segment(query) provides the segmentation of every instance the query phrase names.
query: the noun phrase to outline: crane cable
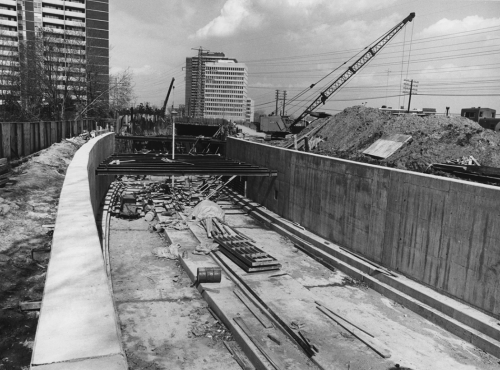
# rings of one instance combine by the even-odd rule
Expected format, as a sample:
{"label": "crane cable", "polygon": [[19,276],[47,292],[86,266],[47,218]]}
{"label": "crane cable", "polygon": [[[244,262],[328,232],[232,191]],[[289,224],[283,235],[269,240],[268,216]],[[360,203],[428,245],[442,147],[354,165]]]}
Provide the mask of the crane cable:
{"label": "crane cable", "polygon": [[[360,50],[354,55],[336,68],[316,82],[310,85],[309,88],[304,89],[304,90],[291,99],[286,103],[288,104],[292,102],[300,97],[312,89],[319,83],[331,75],[353,59],[355,58],[361,53],[365,50],[369,48],[373,43]],[[291,114],[291,115],[295,114],[298,110],[302,109],[308,104],[306,103],[301,105]],[[325,88],[325,84],[321,89]],[[312,97],[313,93],[309,96]]]}
{"label": "crane cable", "polygon": [[[410,40],[409,47],[409,52],[407,64],[406,77],[406,79],[408,79],[408,75],[409,67],[411,56],[412,44],[413,36],[414,22],[412,22],[412,27]],[[403,98],[405,102],[405,95]]]}
{"label": "crane cable", "polygon": [[[402,90],[401,92],[402,86],[403,75],[404,65],[404,57],[406,38],[406,24],[405,26],[405,32],[402,34],[404,35],[402,56],[401,63],[400,83],[399,91],[398,108],[402,107],[401,106],[401,101],[400,103],[401,98]],[[404,105],[404,101],[403,99],[403,103]]]}
{"label": "crane cable", "polygon": [[[290,102],[296,99],[312,89],[320,82],[328,77],[336,71],[356,57],[361,53],[371,47],[382,39],[388,34],[395,28],[399,26],[397,25],[385,33],[365,47],[359,51],[354,55],[342,64],[326,75],[308,88],[305,89],[300,93],[289,101]],[[307,103],[303,104],[290,115],[295,114],[298,110],[303,108],[303,107],[307,106]],[[322,86],[321,90],[325,89],[329,85],[327,84]],[[313,97],[313,94],[310,94],[309,97]],[[403,46],[404,47],[405,40],[404,39]],[[405,32],[406,30],[406,24],[405,27]]]}
{"label": "crane cable", "polygon": [[[386,35],[384,34],[364,48],[360,50],[354,55],[350,57],[350,58],[326,75],[300,92],[292,98],[288,100],[289,101],[285,104],[289,104],[297,99],[312,89],[319,83],[330,76],[331,75],[353,59],[355,58],[361,53],[383,38]],[[303,104],[303,105],[293,112],[292,115],[296,113],[298,110],[307,105],[308,104]],[[326,86],[325,84],[323,88]]]}

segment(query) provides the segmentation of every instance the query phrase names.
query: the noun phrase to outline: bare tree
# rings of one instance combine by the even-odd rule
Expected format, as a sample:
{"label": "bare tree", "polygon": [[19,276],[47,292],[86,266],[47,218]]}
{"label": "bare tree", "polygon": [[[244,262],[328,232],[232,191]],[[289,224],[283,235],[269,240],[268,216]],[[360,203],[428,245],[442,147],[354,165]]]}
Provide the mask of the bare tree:
{"label": "bare tree", "polygon": [[6,29],[0,28],[0,93],[1,115],[3,121],[8,121],[17,118],[22,109],[20,105],[21,83],[21,78],[17,34],[10,30]]}
{"label": "bare tree", "polygon": [[67,119],[66,110],[76,111],[76,104],[85,104],[87,100],[87,62],[85,41],[79,33],[66,30],[60,30],[49,28],[39,29],[34,45],[27,45],[29,54],[26,60],[27,74],[32,71],[36,74],[27,82],[39,86],[43,99],[42,103],[47,109],[52,119]]}
{"label": "bare tree", "polygon": [[129,69],[125,70],[125,71],[110,75],[109,81],[110,91],[110,110],[113,112],[120,112],[128,109],[135,98],[136,98],[134,94],[133,73]]}
{"label": "bare tree", "polygon": [[[0,57],[0,82],[2,89],[0,96],[4,110],[8,101],[14,102],[17,107],[19,118],[38,119],[66,119],[74,117],[99,95],[102,101],[100,115],[108,116],[109,110],[107,103],[108,96],[101,93],[108,89],[109,84],[107,67],[97,66],[87,51],[84,34],[80,31],[76,31],[51,28],[42,28],[37,30],[34,38],[20,41],[18,47],[13,48],[12,55]],[[6,46],[0,44],[0,50]]]}

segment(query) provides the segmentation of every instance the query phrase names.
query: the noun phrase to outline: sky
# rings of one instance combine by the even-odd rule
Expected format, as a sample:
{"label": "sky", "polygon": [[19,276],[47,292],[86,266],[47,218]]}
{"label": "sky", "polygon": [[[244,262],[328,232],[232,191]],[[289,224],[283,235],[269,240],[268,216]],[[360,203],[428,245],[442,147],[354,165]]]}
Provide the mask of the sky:
{"label": "sky", "polygon": [[364,104],[370,107],[408,107],[408,97],[403,90],[404,79],[413,80],[416,90],[411,100],[411,108],[434,108],[441,114],[450,106],[450,112],[459,114],[461,108],[481,106],[500,110],[500,0],[193,0],[110,0],[110,73],[118,73],[127,70],[133,72],[135,104],[148,102],[153,105],[162,106],[172,78],[176,79],[174,93],[168,104],[184,104],[186,57],[196,56],[198,48],[220,52],[248,66],[248,96],[254,100],[256,110],[269,114],[275,109],[275,90],[287,91],[286,114],[296,116],[303,112],[315,98],[353,63],[364,49],[413,12],[417,15],[369,63],[317,110],[334,114],[350,106]]}

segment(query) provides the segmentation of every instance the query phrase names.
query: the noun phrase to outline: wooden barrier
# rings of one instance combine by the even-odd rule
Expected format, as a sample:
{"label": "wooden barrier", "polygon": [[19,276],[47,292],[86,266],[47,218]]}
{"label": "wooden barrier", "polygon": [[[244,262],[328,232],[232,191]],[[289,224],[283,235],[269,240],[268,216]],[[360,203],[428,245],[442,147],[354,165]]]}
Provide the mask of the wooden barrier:
{"label": "wooden barrier", "polygon": [[46,148],[57,142],[61,142],[65,139],[80,135],[82,132],[96,130],[98,125],[94,119],[85,119],[76,120],[53,121],[23,122],[0,122],[0,158],[5,158],[9,160],[30,155]]}
{"label": "wooden barrier", "polygon": [[1,141],[2,149],[2,153],[0,153],[1,157],[10,160],[11,154],[11,127],[10,123],[2,123],[1,126],[1,131],[2,143]]}

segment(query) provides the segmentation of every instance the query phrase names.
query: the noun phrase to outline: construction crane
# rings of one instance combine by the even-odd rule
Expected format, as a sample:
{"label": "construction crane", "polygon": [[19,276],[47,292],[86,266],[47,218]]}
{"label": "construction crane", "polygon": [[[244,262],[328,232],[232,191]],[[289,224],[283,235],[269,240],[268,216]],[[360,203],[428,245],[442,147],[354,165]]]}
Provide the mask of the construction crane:
{"label": "construction crane", "polygon": [[382,48],[389,43],[389,42],[407,23],[412,21],[415,16],[415,12],[411,12],[405,19],[400,22],[385,34],[355,62],[338,78],[323,91],[320,94],[293,122],[289,127],[289,130],[291,128],[300,122],[320,105],[325,104],[326,100],[334,94],[364,66],[371,61]]}
{"label": "construction crane", "polygon": [[165,117],[166,109],[169,97],[171,93],[175,79],[176,78],[172,78],[168,91],[167,95],[162,108],[161,115],[163,117]]}

